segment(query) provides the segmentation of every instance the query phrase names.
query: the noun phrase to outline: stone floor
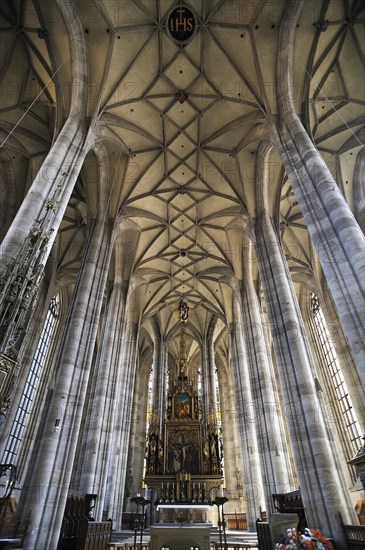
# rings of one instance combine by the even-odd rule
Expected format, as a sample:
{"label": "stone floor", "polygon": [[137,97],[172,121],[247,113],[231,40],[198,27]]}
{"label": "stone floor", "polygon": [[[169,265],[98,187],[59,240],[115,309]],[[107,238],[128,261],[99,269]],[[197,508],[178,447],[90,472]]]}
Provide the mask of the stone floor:
{"label": "stone floor", "polygon": [[[248,543],[252,549],[257,548],[257,534],[252,532],[234,530],[226,530],[227,550],[234,548],[235,544]],[[133,546],[135,538],[135,532],[130,530],[126,531],[113,532],[111,542],[122,542]],[[217,528],[212,527],[211,536],[212,548],[216,548],[216,544],[219,543],[219,533]],[[143,534],[142,549],[145,543],[147,549],[150,538],[149,531],[147,528]],[[138,532],[136,538],[139,550],[140,536],[140,532]]]}

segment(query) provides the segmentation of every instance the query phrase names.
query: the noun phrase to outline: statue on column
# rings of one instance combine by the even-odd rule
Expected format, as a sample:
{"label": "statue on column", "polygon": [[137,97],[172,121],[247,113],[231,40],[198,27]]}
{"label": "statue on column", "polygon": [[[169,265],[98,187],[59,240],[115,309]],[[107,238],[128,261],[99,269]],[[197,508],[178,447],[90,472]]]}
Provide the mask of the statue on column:
{"label": "statue on column", "polygon": [[181,298],[178,305],[179,313],[179,317],[182,322],[187,322],[189,314],[189,308],[187,302],[183,299],[185,298]]}

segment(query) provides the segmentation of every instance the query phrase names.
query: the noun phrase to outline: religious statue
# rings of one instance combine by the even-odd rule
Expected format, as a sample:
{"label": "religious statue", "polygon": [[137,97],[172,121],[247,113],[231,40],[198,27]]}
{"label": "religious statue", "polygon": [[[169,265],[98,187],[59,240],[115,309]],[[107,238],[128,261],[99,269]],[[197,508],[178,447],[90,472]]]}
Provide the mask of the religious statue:
{"label": "religious statue", "polygon": [[184,298],[181,298],[178,305],[179,313],[179,317],[182,322],[187,322],[189,314],[189,308]]}
{"label": "religious statue", "polygon": [[19,293],[22,286],[23,280],[21,276],[17,276],[11,288],[11,290],[8,299],[9,302],[14,302],[16,299]]}
{"label": "religious statue", "polygon": [[180,371],[179,374],[181,376],[185,376],[186,374],[186,361],[184,357],[180,357],[179,364]]}

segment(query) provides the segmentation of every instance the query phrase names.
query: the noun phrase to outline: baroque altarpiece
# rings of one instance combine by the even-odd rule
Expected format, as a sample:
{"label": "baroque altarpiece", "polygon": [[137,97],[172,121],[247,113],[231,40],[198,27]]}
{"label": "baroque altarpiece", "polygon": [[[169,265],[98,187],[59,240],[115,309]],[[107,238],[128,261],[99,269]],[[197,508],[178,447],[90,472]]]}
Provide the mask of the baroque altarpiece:
{"label": "baroque altarpiece", "polygon": [[223,481],[223,471],[222,467],[223,451],[222,442],[216,416],[210,413],[206,419],[202,410],[209,410],[209,406],[204,408],[199,393],[197,377],[189,376],[189,367],[185,350],[184,330],[181,331],[180,352],[175,372],[171,377],[165,403],[164,418],[162,424],[157,411],[151,410],[151,420],[147,437],[145,482],[149,489],[154,489],[157,494],[157,499],[160,504],[180,505],[193,504],[209,504],[213,497],[214,490],[218,490]]}

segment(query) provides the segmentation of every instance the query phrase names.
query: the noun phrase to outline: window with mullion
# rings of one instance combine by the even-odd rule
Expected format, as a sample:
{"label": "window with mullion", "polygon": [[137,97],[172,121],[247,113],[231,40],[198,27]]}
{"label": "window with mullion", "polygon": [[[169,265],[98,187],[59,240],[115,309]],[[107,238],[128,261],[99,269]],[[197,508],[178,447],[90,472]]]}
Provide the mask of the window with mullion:
{"label": "window with mullion", "polygon": [[7,441],[4,454],[2,458],[2,463],[15,464],[24,431],[30,414],[42,371],[55,327],[58,316],[59,304],[57,296],[52,299],[38,344],[37,348],[34,354],[31,366],[18,407],[10,434]]}
{"label": "window with mullion", "polygon": [[311,311],[317,336],[320,343],[324,360],[335,391],[339,406],[349,438],[352,443],[354,451],[357,451],[361,445],[361,438],[362,436],[356,416],[341,369],[326,323],[322,310],[321,310],[318,297],[312,292]]}

